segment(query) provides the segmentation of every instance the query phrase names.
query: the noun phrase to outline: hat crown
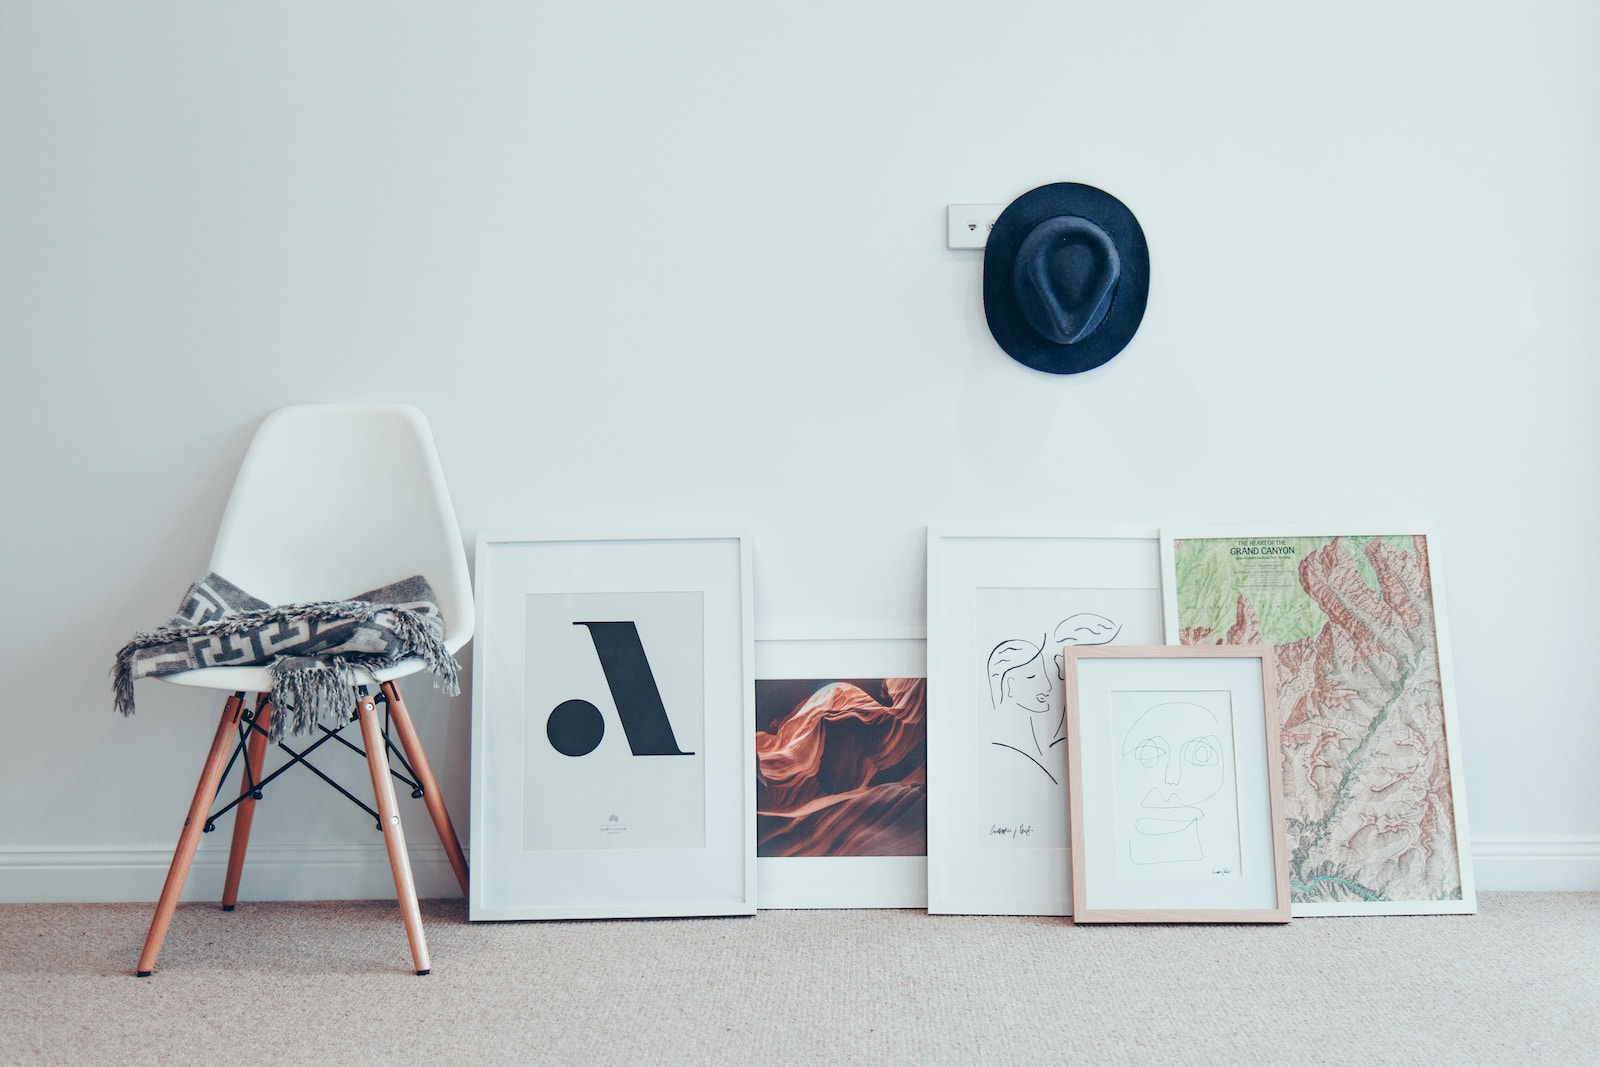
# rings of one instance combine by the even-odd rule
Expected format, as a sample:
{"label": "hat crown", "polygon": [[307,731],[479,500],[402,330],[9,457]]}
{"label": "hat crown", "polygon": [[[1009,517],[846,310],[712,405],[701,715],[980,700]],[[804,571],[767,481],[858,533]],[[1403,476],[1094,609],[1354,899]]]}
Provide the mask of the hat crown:
{"label": "hat crown", "polygon": [[1079,215],[1055,215],[1038,222],[1021,242],[1013,266],[1013,283],[1018,309],[1029,326],[1042,337],[1061,345],[1072,345],[1095,333],[1109,311],[1121,273],[1121,263],[1114,240],[1099,225]]}

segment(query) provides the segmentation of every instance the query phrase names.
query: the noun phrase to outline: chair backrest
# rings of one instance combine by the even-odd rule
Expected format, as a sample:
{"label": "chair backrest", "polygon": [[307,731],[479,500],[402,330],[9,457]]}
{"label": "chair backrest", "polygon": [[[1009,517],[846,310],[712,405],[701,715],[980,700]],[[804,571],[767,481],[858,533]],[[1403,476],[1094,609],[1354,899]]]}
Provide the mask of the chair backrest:
{"label": "chair backrest", "polygon": [[472,592],[460,532],[428,424],[417,408],[393,404],[320,404],[285,407],[263,420],[242,462],[219,529],[209,568],[248,592],[273,604],[345,598],[419,573],[433,586],[446,625],[445,644],[454,652],[471,637],[474,624]]}

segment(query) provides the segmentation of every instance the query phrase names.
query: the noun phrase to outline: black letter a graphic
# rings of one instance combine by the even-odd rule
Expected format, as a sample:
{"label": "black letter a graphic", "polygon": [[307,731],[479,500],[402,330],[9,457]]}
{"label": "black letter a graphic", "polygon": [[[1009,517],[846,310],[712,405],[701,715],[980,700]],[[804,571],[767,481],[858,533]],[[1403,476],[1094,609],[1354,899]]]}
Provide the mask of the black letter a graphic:
{"label": "black letter a graphic", "polygon": [[659,755],[694,755],[679,749],[634,621],[621,622],[573,622],[589,629],[632,753],[636,756]]}

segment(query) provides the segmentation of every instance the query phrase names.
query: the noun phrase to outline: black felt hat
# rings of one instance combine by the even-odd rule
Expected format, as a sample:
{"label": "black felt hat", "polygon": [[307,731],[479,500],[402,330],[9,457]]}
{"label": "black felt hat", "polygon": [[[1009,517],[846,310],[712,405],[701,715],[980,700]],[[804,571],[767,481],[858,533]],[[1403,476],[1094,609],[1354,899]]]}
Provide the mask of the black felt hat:
{"label": "black felt hat", "polygon": [[1144,234],[1134,215],[1121,201],[1100,189],[1079,183],[1054,183],[1031,190],[1008,205],[995,222],[985,245],[983,285],[985,314],[993,337],[1012,358],[1036,370],[1059,374],[1079,373],[1103,365],[1129,344],[1143,317],[1149,289],[1149,256]]}

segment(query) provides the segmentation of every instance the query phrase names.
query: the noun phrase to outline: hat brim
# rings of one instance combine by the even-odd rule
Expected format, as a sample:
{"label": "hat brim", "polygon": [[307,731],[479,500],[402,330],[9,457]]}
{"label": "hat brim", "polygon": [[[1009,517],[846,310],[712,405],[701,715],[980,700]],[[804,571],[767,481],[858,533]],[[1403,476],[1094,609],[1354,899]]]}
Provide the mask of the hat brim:
{"label": "hat brim", "polygon": [[[1008,205],[996,220],[985,244],[983,284],[984,311],[992,336],[1009,356],[1032,369],[1055,374],[1079,373],[1103,365],[1128,345],[1143,319],[1149,291],[1149,257],[1145,236],[1135,216],[1119,199],[1097,188],[1079,183],[1054,183],[1031,190]],[[1096,224],[1110,236],[1116,247],[1121,267],[1112,302],[1099,326],[1088,336],[1072,344],[1058,344],[1040,335],[1029,325],[1020,308],[1014,291],[1013,268],[1021,243],[1039,222],[1061,215],[1080,216]]]}

